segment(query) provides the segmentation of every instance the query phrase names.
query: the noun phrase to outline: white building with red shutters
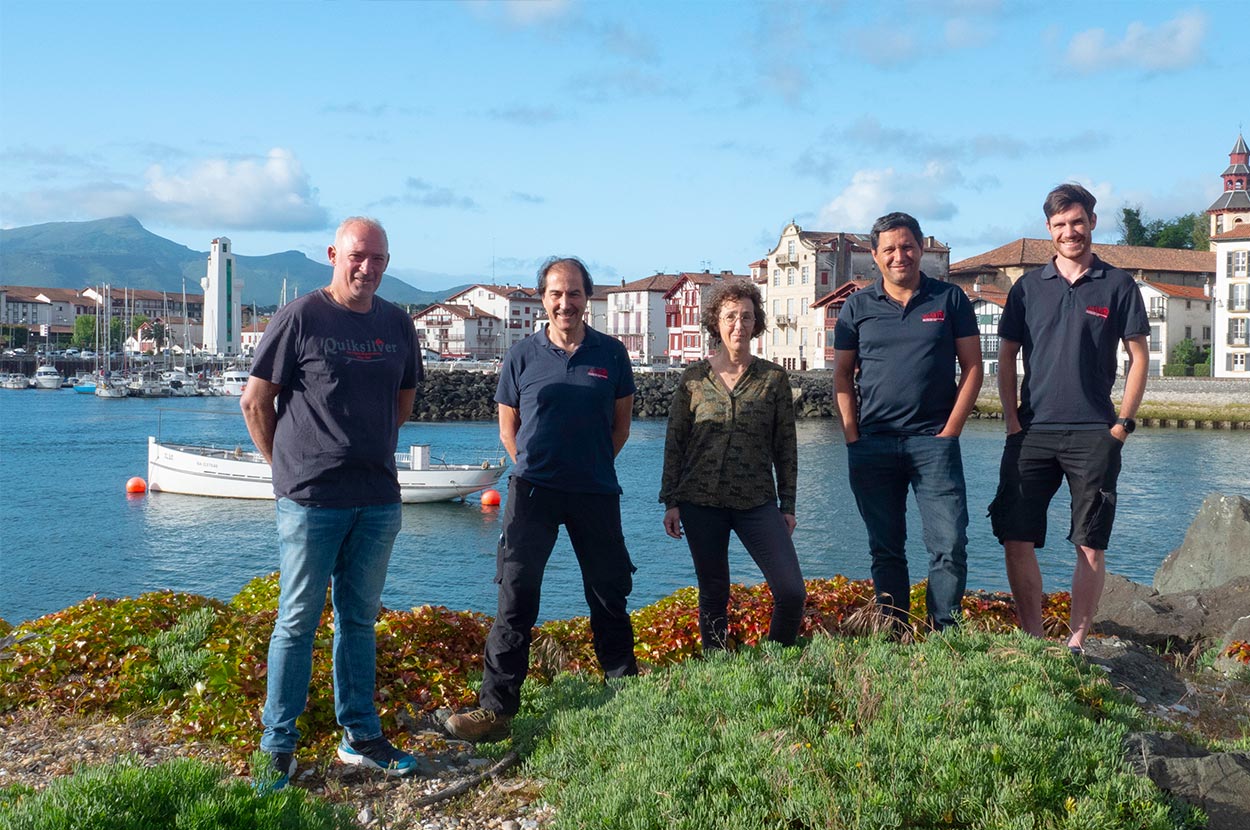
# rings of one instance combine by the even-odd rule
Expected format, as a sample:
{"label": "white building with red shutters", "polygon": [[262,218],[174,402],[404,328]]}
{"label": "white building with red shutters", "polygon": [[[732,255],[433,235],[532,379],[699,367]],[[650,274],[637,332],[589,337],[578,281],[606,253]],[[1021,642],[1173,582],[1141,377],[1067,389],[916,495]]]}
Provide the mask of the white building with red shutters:
{"label": "white building with red shutters", "polygon": [[676,281],[672,288],[665,294],[665,319],[668,331],[667,353],[672,363],[687,364],[708,356],[710,352],[707,335],[702,326],[702,315],[710,292],[719,283],[730,280],[751,281],[751,277],[726,271],[715,273],[705,272],[683,272],[675,275]]}

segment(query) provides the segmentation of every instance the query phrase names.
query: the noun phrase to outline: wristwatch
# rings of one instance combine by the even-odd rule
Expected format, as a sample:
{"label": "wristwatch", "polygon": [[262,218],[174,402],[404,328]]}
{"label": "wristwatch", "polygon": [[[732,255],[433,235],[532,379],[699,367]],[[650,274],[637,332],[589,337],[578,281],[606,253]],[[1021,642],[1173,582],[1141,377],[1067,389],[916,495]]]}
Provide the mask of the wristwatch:
{"label": "wristwatch", "polygon": [[1131,418],[1125,418],[1117,418],[1116,424],[1122,426],[1127,434],[1132,434],[1135,430],[1137,425],[1135,419]]}

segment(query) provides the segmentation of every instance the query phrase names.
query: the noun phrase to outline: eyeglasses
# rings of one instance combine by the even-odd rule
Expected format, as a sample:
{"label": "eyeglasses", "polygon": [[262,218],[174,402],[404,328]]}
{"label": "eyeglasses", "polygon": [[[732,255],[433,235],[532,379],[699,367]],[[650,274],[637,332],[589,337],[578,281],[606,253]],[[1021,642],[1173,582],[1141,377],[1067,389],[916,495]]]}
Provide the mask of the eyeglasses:
{"label": "eyeglasses", "polygon": [[720,321],[731,326],[741,321],[744,326],[753,324],[756,319],[754,315],[749,313],[745,314],[740,314],[736,312],[731,312],[719,317]]}

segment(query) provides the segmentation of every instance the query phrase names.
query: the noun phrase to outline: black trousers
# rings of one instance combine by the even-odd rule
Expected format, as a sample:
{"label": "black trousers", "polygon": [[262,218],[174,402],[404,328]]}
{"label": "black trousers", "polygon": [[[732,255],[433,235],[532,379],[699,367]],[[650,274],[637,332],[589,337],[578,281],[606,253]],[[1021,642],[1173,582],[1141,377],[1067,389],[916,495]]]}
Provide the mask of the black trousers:
{"label": "black trousers", "polygon": [[621,524],[619,495],[572,493],[545,488],[518,478],[511,479],[497,556],[498,611],[486,642],[483,681],[479,696],[479,706],[508,716],[515,714],[520,704],[520,690],[527,673],[533,626],[538,618],[543,575],[561,525],[565,526],[580,567],[596,655],[607,678],[637,674],[632,626],[626,606],[635,570],[625,546]]}
{"label": "black trousers", "polygon": [[728,554],[730,531],[736,534],[765,577],[774,601],[768,638],[785,645],[794,645],[802,622],[806,595],[804,581],[793,542],[776,503],[771,503],[745,510],[738,510],[679,503],[680,516],[697,575],[699,591],[699,626],[704,651],[726,648],[728,640],[727,612],[730,594],[730,576]]}

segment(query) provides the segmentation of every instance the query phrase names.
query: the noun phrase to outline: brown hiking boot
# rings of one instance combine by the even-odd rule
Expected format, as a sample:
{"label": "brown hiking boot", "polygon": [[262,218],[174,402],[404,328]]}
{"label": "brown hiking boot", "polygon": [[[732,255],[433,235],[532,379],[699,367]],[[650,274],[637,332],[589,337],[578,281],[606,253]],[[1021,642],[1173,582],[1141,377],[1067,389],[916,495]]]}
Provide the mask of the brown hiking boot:
{"label": "brown hiking boot", "polygon": [[500,714],[488,709],[478,708],[462,714],[451,715],[446,722],[445,728],[453,737],[470,742],[492,742],[501,740],[509,736],[512,717]]}

